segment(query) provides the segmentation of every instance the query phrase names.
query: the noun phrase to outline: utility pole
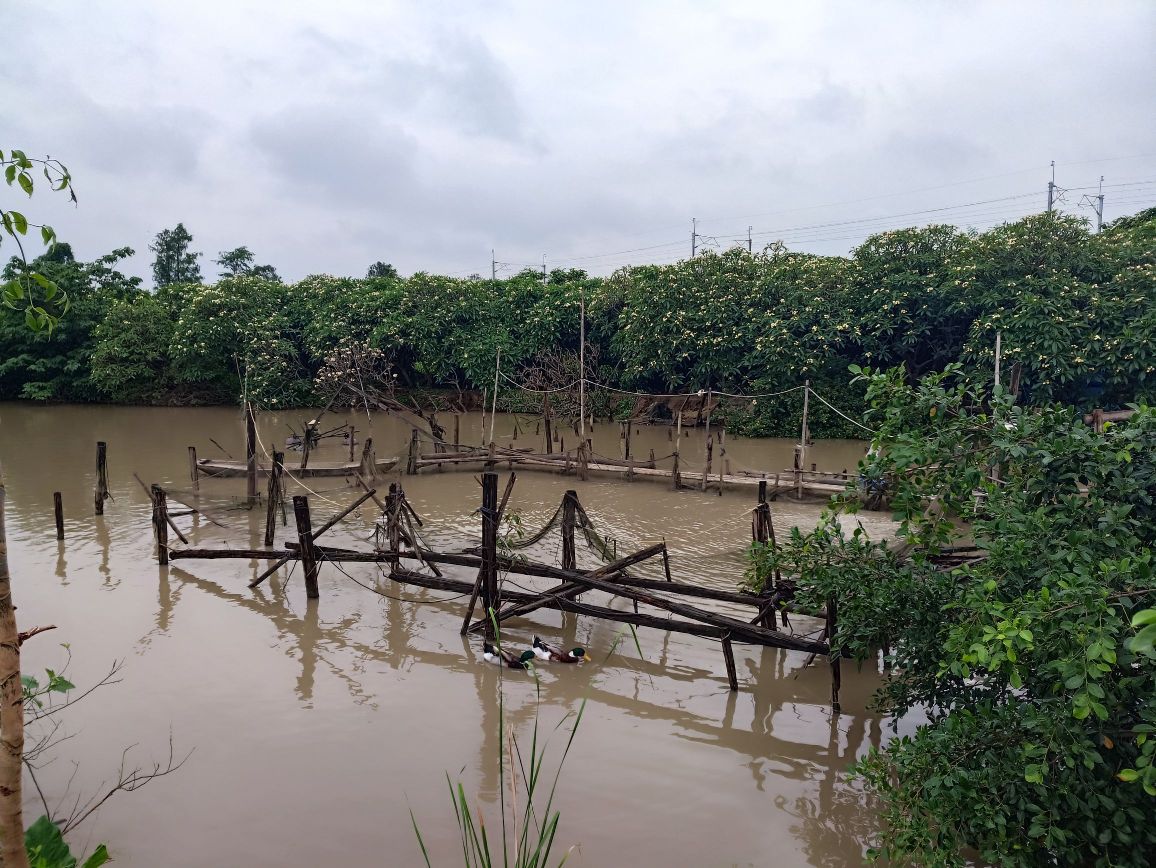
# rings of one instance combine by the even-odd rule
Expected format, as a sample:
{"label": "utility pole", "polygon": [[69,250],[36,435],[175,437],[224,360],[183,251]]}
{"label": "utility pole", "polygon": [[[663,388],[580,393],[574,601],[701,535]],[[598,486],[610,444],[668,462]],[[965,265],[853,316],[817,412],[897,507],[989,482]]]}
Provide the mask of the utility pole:
{"label": "utility pole", "polygon": [[1096,230],[1098,234],[1102,230],[1103,217],[1104,195],[1102,191],[1102,187],[1104,176],[1101,176],[1099,184],[1099,191],[1097,197],[1097,206],[1096,208],[1097,220]]}
{"label": "utility pole", "polygon": [[492,249],[491,254],[491,279],[496,282],[496,255],[494,249]]}
{"label": "utility pole", "polygon": [[1055,186],[1055,163],[1054,159],[1051,163],[1051,179],[1048,184],[1047,189],[1047,210],[1049,214],[1053,211]]}
{"label": "utility pole", "polygon": [[753,253],[753,245],[752,234],[753,226],[748,226],[748,254]]}
{"label": "utility pole", "polygon": [[544,281],[547,275],[546,260],[546,255],[544,252],[542,255],[542,275]]}
{"label": "utility pole", "polygon": [[1104,195],[1102,191],[1104,176],[1100,176],[1099,189],[1097,196],[1090,196],[1086,195],[1081,198],[1080,206],[1087,205],[1093,208],[1096,215],[1096,232],[1098,233],[1102,230],[1103,218]]}
{"label": "utility pole", "polygon": [[697,240],[697,219],[692,217],[691,247],[691,258],[694,258],[696,254]]}

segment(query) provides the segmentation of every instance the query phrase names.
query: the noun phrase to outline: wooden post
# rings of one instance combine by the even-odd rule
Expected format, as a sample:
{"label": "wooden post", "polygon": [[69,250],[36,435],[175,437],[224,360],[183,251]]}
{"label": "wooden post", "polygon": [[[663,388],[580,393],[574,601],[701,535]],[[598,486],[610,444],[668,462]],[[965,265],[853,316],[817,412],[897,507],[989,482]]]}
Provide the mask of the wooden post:
{"label": "wooden post", "polygon": [[104,515],[104,501],[110,497],[108,490],[107,465],[107,444],[103,441],[98,441],[96,462],[97,482],[95,493],[95,515]]}
{"label": "wooden post", "polygon": [[485,635],[488,642],[494,639],[494,627],[490,612],[496,613],[500,605],[497,577],[497,539],[498,475],[494,472],[485,472],[482,476],[482,541],[481,592],[484,618],[486,622]]}
{"label": "wooden post", "polygon": [[257,449],[255,420],[251,404],[246,403],[246,456],[247,500],[250,505],[254,504],[258,498],[257,479]]}
{"label": "wooden post", "polygon": [[455,413],[454,416],[454,437],[453,442],[455,447],[460,446],[460,415]]}
{"label": "wooden post", "polygon": [[[388,544],[391,551],[396,552],[400,550],[401,540],[400,511],[400,501],[397,483],[391,483],[385,502],[385,514]],[[400,558],[395,555],[389,561],[391,576],[400,568]]]}
{"label": "wooden post", "polygon": [[836,642],[837,618],[837,602],[835,596],[830,596],[827,603],[827,639],[830,647],[829,656],[832,677],[831,696],[832,711],[837,714],[841,711],[839,694],[841,685],[841,651]]}
{"label": "wooden post", "polygon": [[650,469],[654,469],[656,466],[656,461],[654,449],[652,448],[649,452],[649,459],[647,465]]}
{"label": "wooden post", "polygon": [[303,448],[302,459],[299,468],[301,470],[306,470],[316,432],[316,424],[317,420],[312,420],[306,423],[304,431]]}
{"label": "wooden post", "polygon": [[164,490],[158,485],[151,485],[152,508],[153,512],[152,517],[156,542],[158,563],[163,566],[169,564],[167,500]]}
{"label": "wooden post", "polygon": [[351,425],[347,428],[348,432],[349,444],[348,459],[349,463],[354,462],[355,450],[355,433],[356,429]]}
{"label": "wooden post", "polygon": [[409,475],[415,475],[418,471],[418,461],[420,450],[419,434],[416,428],[411,433],[406,474]]}
{"label": "wooden post", "polygon": [[61,492],[54,492],[53,496],[54,500],[54,505],[56,532],[56,536],[57,540],[64,540],[64,524],[63,515],[62,496]]}
{"label": "wooden post", "polygon": [[188,446],[188,452],[190,479],[194,491],[199,492],[199,466],[197,460],[197,455],[195,446]]}
{"label": "wooden post", "polygon": [[805,466],[806,449],[809,437],[808,423],[810,386],[808,378],[804,386],[804,401],[801,426],[801,434],[799,447],[796,454],[796,480],[797,496],[800,500],[803,495],[803,487],[802,470]]}
{"label": "wooden post", "polygon": [[567,490],[564,495],[563,502],[562,525],[562,569],[575,570],[576,566],[575,531],[577,499],[577,493],[573,490]]}
{"label": "wooden post", "polygon": [[266,526],[264,540],[264,544],[268,547],[274,545],[274,536],[277,506],[282,496],[281,488],[283,468],[284,452],[273,451],[273,462],[268,481]]}
{"label": "wooden post", "polygon": [[722,497],[724,479],[724,475],[729,474],[730,470],[725,444],[725,428],[719,428],[718,438],[720,462],[719,473],[719,496]]}
{"label": "wooden post", "polygon": [[738,681],[731,640],[728,638],[723,638],[722,646],[730,691],[738,691]]}
{"label": "wooden post", "polygon": [[372,438],[368,437],[364,440],[361,461],[361,466],[360,470],[362,476],[372,479],[376,478],[376,470],[375,463],[372,459]]}
{"label": "wooden post", "polygon": [[1092,423],[1094,432],[1098,434],[1103,433],[1104,429],[1104,412],[1102,408],[1095,408],[1092,413]]}
{"label": "wooden post", "polygon": [[316,561],[316,553],[312,537],[312,533],[309,504],[307,496],[297,495],[293,499],[295,517],[298,534],[299,554],[305,574],[305,585],[307,597],[311,599],[319,599],[318,580],[318,565]]}
{"label": "wooden post", "polygon": [[552,451],[553,441],[552,424],[548,394],[543,394],[543,416],[545,432],[545,443],[544,454],[550,454]]}
{"label": "wooden post", "polygon": [[713,435],[708,434],[705,449],[704,467],[700,487],[702,491],[706,491],[709,474],[711,470],[713,449]]}
{"label": "wooden post", "polygon": [[626,459],[631,460],[633,455],[632,450],[632,418],[628,418],[626,425]]}
{"label": "wooden post", "polygon": [[705,425],[706,441],[704,449],[704,467],[701,482],[700,490],[705,491],[707,487],[708,477],[710,472],[713,447],[713,440],[710,429],[711,425],[711,404],[712,392],[708,388],[705,405],[706,413]]}
{"label": "wooden post", "polygon": [[672,490],[677,491],[681,488],[681,483],[679,469],[680,458],[681,440],[682,414],[688,399],[684,399],[677,413],[675,447],[673,457],[672,486]]}

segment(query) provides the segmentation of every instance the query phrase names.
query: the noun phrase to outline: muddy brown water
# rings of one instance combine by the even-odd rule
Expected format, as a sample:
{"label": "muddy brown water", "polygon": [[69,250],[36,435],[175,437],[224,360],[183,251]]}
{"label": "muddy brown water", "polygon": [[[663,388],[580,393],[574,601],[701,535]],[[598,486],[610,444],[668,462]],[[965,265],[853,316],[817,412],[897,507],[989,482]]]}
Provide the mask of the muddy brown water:
{"label": "muddy brown water", "polygon": [[[728,691],[720,645],[707,639],[639,628],[640,651],[621,625],[544,611],[506,627],[505,642],[520,649],[536,635],[589,650],[591,664],[540,667],[537,678],[480,663],[478,640],[458,636],[465,602],[454,595],[379,582],[388,599],[356,585],[381,579],[373,565],[322,566],[320,600],[307,603],[299,572],[250,591],[245,585],[265,564],[244,560],[180,561],[165,569],[155,563],[147,497],[131,476],[188,490],[186,446],[195,445],[202,457],[220,455],[210,437],[238,457],[244,452],[239,410],[0,405],[0,457],[7,479],[10,559],[20,626],[57,625],[25,646],[25,672],[62,668],[70,652],[69,678],[83,689],[123,660],[118,683],[102,688],[61,714],[67,735],[37,777],[49,800],[62,814],[115,778],[125,747],[131,767],[166,759],[170,735],[178,756],[193,751],[183,768],[137,793],[115,796],[73,835],[83,849],[104,841],[125,866],[421,865],[409,810],[420,824],[435,865],[462,864],[445,774],[458,781],[495,830],[501,693],[506,724],[526,746],[537,711],[551,772],[565,744],[564,716],[587,704],[554,800],[562,814],[555,853],[575,848],[568,864],[596,866],[858,865],[877,813],[842,773],[853,759],[889,736],[888,721],[867,710],[879,673],[844,665],[841,715],[831,715],[827,664],[803,667],[805,654],[735,645],[741,692]],[[665,537],[676,578],[731,589],[741,576],[755,491],[672,493],[664,483],[564,477],[520,471],[511,502],[529,531],[543,524],[570,486],[620,554]],[[461,548],[479,537],[479,488],[472,471],[399,476],[394,471],[381,484],[399,479],[438,548]],[[203,480],[201,502],[227,529],[193,517],[175,519],[196,545],[259,546],[265,510],[232,509],[245,480]],[[733,468],[777,471],[791,465],[790,441],[727,439]],[[315,527],[358,494],[342,479],[308,479]],[[859,441],[826,441],[808,451],[821,470],[853,468],[866,447]],[[376,416],[371,425],[378,455],[404,455],[410,429],[395,419]],[[368,507],[324,537],[333,545],[365,546],[376,516]],[[92,514],[97,440],[108,441],[111,494],[103,519]],[[813,526],[821,506],[775,502],[776,530]],[[309,413],[261,416],[259,438],[270,449]],[[672,451],[667,428],[635,429],[635,455]],[[618,427],[599,423],[593,435],[596,452],[618,456]],[[687,470],[701,463],[703,432],[686,431],[682,450]],[[52,492],[63,493],[67,539],[55,541]],[[891,530],[887,516],[868,512],[859,517],[873,535]],[[463,416],[462,440],[480,442],[481,416]],[[529,554],[556,560],[561,543],[554,534]],[[537,446],[542,439],[524,419],[517,443]],[[317,457],[338,460],[347,450],[327,439]],[[512,441],[514,418],[498,415],[497,436]],[[26,804],[30,821],[44,811],[31,785]],[[365,416],[328,415],[323,422],[352,418],[360,432],[370,427]],[[817,631],[819,624],[800,617],[797,631]],[[580,564],[597,563],[579,540]]]}

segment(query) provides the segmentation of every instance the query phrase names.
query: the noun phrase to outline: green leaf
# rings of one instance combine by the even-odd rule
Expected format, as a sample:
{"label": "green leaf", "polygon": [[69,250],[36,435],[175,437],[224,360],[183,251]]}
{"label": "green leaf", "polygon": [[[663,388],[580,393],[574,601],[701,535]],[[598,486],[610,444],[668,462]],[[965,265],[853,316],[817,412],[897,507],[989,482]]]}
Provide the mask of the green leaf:
{"label": "green leaf", "polygon": [[18,176],[18,182],[21,187],[28,196],[31,196],[33,192],[33,182],[31,176],[25,172],[21,172]]}
{"label": "green leaf", "polygon": [[94,852],[83,863],[82,868],[98,868],[100,866],[112,861],[105,844],[100,844]]}
{"label": "green leaf", "polygon": [[17,170],[15,163],[6,166],[5,171],[5,179],[9,186],[14,182]]}
{"label": "green leaf", "polygon": [[21,212],[11,211],[7,213],[11,215],[12,221],[15,231],[23,235],[27,234],[28,224],[28,220]]}
{"label": "green leaf", "polygon": [[76,868],[77,862],[63,838],[59,828],[46,816],[40,816],[25,832],[25,847],[31,857],[35,857],[37,865],[42,865],[48,868]]}
{"label": "green leaf", "polygon": [[1127,769],[1123,769],[1117,773],[1116,777],[1120,780],[1126,782],[1136,781],[1140,776],[1139,771],[1129,768]]}

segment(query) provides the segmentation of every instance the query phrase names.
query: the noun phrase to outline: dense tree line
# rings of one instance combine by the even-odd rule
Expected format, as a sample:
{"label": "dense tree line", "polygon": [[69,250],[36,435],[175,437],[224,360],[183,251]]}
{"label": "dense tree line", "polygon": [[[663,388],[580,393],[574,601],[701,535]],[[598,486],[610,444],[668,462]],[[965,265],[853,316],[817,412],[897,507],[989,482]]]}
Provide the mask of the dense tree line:
{"label": "dense tree line", "polygon": [[[315,276],[287,285],[243,247],[220,254],[222,278],[210,285],[199,282],[199,268],[183,226],[157,237],[157,289],[148,291],[116,269],[128,249],[82,264],[62,245],[37,265],[69,294],[73,312],[53,336],[29,334],[8,311],[0,322],[0,398],[158,403],[219,403],[236,401],[242,389],[268,407],[314,402],[314,378],[330,354],[353,345],[385,350],[402,387],[480,389],[492,383],[497,352],[513,378],[547,353],[577,353],[581,295],[586,297],[588,346],[601,382],[642,391],[714,389],[737,393],[772,393],[809,379],[826,397],[856,416],[863,408],[863,387],[849,385],[848,365],[903,366],[911,381],[958,361],[966,372],[991,370],[996,332],[1001,330],[1004,370],[1020,362],[1023,401],[1111,406],[1152,397],[1156,359],[1156,208],[1091,233],[1082,219],[1042,214],[976,234],[941,225],[875,234],[845,258],[782,251],[708,253],[672,265],[629,267],[601,280],[576,270],[526,271],[504,280],[457,279],[424,273],[403,278],[387,263],[376,263],[364,279]],[[735,405],[731,422],[755,433],[788,433],[798,421],[798,394]],[[817,435],[850,434],[856,429],[819,406],[812,427]]]}

